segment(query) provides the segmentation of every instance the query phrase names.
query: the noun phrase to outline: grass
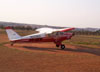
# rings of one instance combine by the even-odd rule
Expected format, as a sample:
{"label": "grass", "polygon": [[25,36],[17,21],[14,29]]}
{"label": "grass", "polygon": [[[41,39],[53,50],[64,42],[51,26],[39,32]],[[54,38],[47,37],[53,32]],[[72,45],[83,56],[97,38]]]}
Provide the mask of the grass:
{"label": "grass", "polygon": [[71,40],[64,41],[65,44],[69,44],[74,45],[82,46],[94,48],[95,47],[96,48],[100,48],[100,36],[96,36],[88,35],[78,35],[74,36]]}
{"label": "grass", "polygon": [[[0,37],[0,72],[100,72],[100,56],[95,55],[86,53],[79,53],[77,54],[74,52],[66,54],[56,54],[44,53],[46,52],[42,53],[36,52],[23,51],[16,49],[9,48],[5,46],[4,45],[8,43],[9,43],[8,39],[5,33],[1,29],[0,34],[1,32]],[[86,44],[87,48],[90,44],[90,49],[93,45],[95,49],[96,47],[94,46],[99,46],[98,44],[100,39],[99,38],[98,40],[99,36],[76,36],[72,38],[73,39],[69,41],[65,41],[64,43],[74,45],[81,45],[85,46]],[[30,33],[27,33],[27,30],[23,35],[26,35]],[[21,33],[24,31],[17,31]]]}

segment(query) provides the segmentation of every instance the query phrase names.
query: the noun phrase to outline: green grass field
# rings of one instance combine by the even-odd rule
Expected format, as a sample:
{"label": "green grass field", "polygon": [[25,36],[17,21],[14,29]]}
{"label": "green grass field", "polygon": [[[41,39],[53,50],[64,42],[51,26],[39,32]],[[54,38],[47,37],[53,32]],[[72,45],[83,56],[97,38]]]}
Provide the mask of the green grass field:
{"label": "green grass field", "polygon": [[[94,54],[87,52],[89,53],[85,53],[85,51],[81,52],[75,51],[77,52],[71,51],[67,51],[65,52],[69,52],[71,53],[63,54],[58,54],[46,53],[44,50],[44,53],[36,52],[24,51],[12,48],[8,48],[8,47],[4,45],[8,43],[9,43],[7,36],[4,30],[0,30],[0,72],[100,72],[100,54],[96,55],[98,54]],[[98,49],[98,52],[100,52],[100,36],[90,36],[76,35],[76,36],[71,39],[73,40],[68,41],[64,41],[65,44],[75,45],[76,46],[82,46],[84,50],[84,47],[88,47],[90,49],[94,49],[94,53],[95,53],[95,49]],[[25,32],[18,30],[20,31],[16,31],[23,35],[27,35],[28,34],[35,33],[32,31],[25,31]]]}
{"label": "green grass field", "polygon": [[75,35],[71,40],[65,41],[63,42],[66,44],[76,45],[81,46],[93,48],[100,48],[100,36],[86,35]]}

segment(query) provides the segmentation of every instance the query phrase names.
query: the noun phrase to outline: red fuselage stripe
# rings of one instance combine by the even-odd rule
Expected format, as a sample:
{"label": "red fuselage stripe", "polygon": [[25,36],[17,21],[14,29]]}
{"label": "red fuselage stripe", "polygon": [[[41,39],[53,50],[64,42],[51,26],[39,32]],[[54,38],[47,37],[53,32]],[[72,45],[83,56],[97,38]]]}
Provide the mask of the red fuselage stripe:
{"label": "red fuselage stripe", "polygon": [[41,38],[31,39],[22,39],[14,41],[12,42],[30,42],[34,43],[39,42],[55,42],[56,40],[61,42],[62,41],[67,39],[67,37],[61,37],[57,38],[47,37],[43,37],[45,38]]}

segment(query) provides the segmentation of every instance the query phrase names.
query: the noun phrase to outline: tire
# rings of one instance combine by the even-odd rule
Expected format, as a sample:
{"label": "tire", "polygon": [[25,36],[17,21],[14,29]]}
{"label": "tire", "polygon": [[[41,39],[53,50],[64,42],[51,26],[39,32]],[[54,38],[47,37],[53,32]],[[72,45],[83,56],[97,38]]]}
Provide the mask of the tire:
{"label": "tire", "polygon": [[15,43],[11,43],[11,46],[15,45],[13,44]]}
{"label": "tire", "polygon": [[13,44],[10,45],[13,46]]}
{"label": "tire", "polygon": [[65,49],[65,45],[61,45],[61,48],[62,50]]}
{"label": "tire", "polygon": [[56,47],[59,47],[59,45],[56,45]]}

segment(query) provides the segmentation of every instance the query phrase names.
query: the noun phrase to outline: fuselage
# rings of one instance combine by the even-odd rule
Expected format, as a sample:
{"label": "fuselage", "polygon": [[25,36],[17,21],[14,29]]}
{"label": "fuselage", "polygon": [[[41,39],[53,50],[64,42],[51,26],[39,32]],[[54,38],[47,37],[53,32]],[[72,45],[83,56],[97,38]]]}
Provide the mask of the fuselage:
{"label": "fuselage", "polygon": [[23,42],[21,43],[25,42],[30,43],[43,42],[55,42],[53,43],[61,42],[65,40],[72,39],[70,38],[74,35],[71,33],[66,33],[60,32],[56,32],[51,34],[47,34],[43,33],[45,34],[41,34],[37,35],[39,34],[32,36],[33,35],[29,36],[31,35],[23,37],[22,38],[17,40],[13,40],[12,42],[19,43]]}
{"label": "fuselage", "polygon": [[15,43],[25,43],[23,42],[28,43],[33,43],[48,42],[54,42],[56,45],[56,47],[61,47],[62,50],[63,48],[64,50],[65,46],[66,45],[62,44],[62,41],[66,40],[71,39],[71,37],[75,34],[71,33],[65,33],[67,32],[74,29],[75,28],[68,28],[58,29],[46,28],[42,28],[35,30],[39,32],[38,33],[25,36],[21,36],[13,30],[12,29],[11,27],[6,27],[6,31],[9,39],[12,43],[11,44],[12,47],[14,44]]}

